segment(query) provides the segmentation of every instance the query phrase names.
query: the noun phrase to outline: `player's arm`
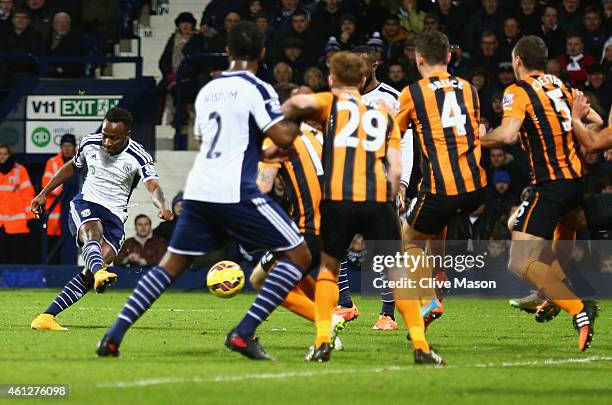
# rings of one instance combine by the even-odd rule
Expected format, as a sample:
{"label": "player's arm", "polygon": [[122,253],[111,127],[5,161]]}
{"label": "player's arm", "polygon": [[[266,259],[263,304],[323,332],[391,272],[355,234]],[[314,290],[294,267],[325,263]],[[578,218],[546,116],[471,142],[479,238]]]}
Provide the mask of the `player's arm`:
{"label": "player's arm", "polygon": [[151,195],[151,199],[153,203],[159,210],[159,218],[166,220],[172,220],[174,217],[172,210],[168,208],[167,202],[162,189],[160,185],[159,180],[155,178],[150,178],[144,182],[145,186]]}
{"label": "player's arm", "polygon": [[306,94],[300,94],[290,97],[282,106],[283,114],[287,119],[298,122],[304,117],[311,115],[318,111],[319,105],[317,99],[314,95]]}
{"label": "player's arm", "polygon": [[396,196],[399,190],[400,182],[402,174],[402,163],[401,152],[399,148],[389,147],[386,154],[387,166],[387,178],[391,184],[392,196]]}
{"label": "player's arm", "polygon": [[265,165],[260,170],[258,174],[257,181],[257,185],[259,189],[262,193],[267,193],[271,191],[274,184],[274,180],[278,173],[278,167],[271,166]]}
{"label": "player's arm", "polygon": [[[603,122],[596,112],[590,108],[587,98],[580,92],[574,92],[572,106],[572,121],[573,131],[581,145],[589,152],[599,151],[612,148],[612,129],[609,127],[600,132],[595,131],[588,125],[595,123],[593,115],[595,115],[603,125]],[[590,121],[585,125],[584,120]]]}
{"label": "player's arm", "polygon": [[523,120],[512,116],[508,116],[503,118],[500,126],[488,134],[480,133],[480,140],[483,147],[488,148],[496,148],[514,144],[517,140],[519,131],[522,125]]}
{"label": "player's arm", "polygon": [[42,208],[45,205],[48,194],[55,190],[58,186],[62,185],[77,172],[78,169],[72,158],[62,166],[49,182],[31,202],[30,209],[37,217],[42,212]]}

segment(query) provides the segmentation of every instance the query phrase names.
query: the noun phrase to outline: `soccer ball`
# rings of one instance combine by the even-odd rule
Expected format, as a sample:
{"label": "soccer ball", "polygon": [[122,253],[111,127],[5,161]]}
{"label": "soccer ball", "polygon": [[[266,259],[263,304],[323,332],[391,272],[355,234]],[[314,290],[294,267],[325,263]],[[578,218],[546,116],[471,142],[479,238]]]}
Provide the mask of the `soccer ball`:
{"label": "soccer ball", "polygon": [[206,278],[207,286],[211,293],[221,298],[230,298],[235,296],[241,291],[245,284],[245,276],[243,271],[237,263],[225,260],[227,261],[221,261],[212,266],[209,270]]}

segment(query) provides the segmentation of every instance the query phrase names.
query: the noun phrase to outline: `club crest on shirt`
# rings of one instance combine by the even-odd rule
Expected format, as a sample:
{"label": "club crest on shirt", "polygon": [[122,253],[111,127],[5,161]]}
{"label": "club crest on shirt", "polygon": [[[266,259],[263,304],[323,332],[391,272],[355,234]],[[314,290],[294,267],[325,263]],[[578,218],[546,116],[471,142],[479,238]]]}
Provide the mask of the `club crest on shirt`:
{"label": "club crest on shirt", "polygon": [[123,170],[126,174],[130,174],[132,170],[132,166],[128,163],[125,163],[123,166]]}
{"label": "club crest on shirt", "polygon": [[80,214],[81,214],[81,216],[85,218],[90,216],[91,214],[91,213],[90,209],[86,209],[82,210]]}
{"label": "club crest on shirt", "polygon": [[510,93],[503,96],[502,106],[505,106],[513,104],[514,100],[514,94]]}

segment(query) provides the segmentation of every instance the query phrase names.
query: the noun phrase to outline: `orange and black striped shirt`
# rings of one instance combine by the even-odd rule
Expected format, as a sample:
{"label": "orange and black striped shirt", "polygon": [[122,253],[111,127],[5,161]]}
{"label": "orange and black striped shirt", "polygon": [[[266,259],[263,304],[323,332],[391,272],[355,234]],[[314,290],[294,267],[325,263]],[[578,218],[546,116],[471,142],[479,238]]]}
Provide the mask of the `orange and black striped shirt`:
{"label": "orange and black striped shirt", "polygon": [[362,100],[361,95],[355,90],[318,93],[313,96],[317,99],[318,109],[309,119],[322,124],[324,134],[323,153],[322,157],[324,173],[323,188],[323,199],[335,201],[347,201],[362,202],[366,201],[385,202],[392,200],[391,187],[386,175],[385,160],[388,148],[400,149],[400,134],[393,118],[386,109],[384,105],[368,103]]}
{"label": "orange and black striped shirt", "polygon": [[530,179],[532,185],[551,180],[580,178],[586,171],[579,152],[579,145],[572,131],[571,111],[572,97],[571,91],[556,76],[541,73],[530,76],[508,87],[504,93],[503,103],[504,117],[513,117],[523,121],[520,134],[520,145],[528,158],[530,169]]}
{"label": "orange and black striped shirt", "polygon": [[[321,132],[303,122],[301,126],[301,135],[297,137],[294,143],[294,147],[297,153],[292,159],[281,163],[261,163],[262,167],[277,167],[284,181],[286,193],[291,205],[291,216],[302,234],[320,235],[320,213],[319,208],[321,197],[320,176],[324,175],[321,161],[323,137]],[[264,149],[273,142],[267,137],[264,142]]]}
{"label": "orange and black striped shirt", "polygon": [[481,154],[481,147],[478,135],[480,120],[480,106],[476,89],[467,81],[444,72],[437,72],[432,75],[408,86],[401,92],[400,99],[401,109],[396,119],[402,133],[410,127],[417,136],[421,152],[421,168],[422,178],[418,191],[446,195],[455,195],[467,193],[483,188],[487,183],[485,170],[480,166]]}

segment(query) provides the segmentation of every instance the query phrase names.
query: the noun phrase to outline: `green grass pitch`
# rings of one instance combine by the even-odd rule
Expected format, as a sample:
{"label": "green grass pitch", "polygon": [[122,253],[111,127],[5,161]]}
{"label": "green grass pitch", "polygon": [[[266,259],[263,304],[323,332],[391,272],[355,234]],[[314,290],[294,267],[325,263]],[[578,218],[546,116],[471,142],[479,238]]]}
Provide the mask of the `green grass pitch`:
{"label": "green grass pitch", "polygon": [[164,294],[127,335],[122,345],[120,358],[97,358],[94,354],[95,345],[127,299],[128,291],[113,291],[100,295],[90,294],[57,318],[70,329],[65,332],[44,332],[30,330],[29,325],[34,316],[48,305],[58,292],[49,290],[5,290],[0,292],[0,341],[4,344],[0,359],[0,384],[70,384],[70,402],[89,403],[263,403],[267,404],[402,403],[452,403],[457,401],[475,403],[610,403],[612,396],[612,319],[608,311],[612,302],[602,302],[592,349],[583,354],[577,351],[577,338],[568,315],[562,314],[549,324],[536,324],[532,317],[508,306],[506,300],[474,299],[447,299],[445,316],[434,323],[428,332],[428,338],[450,362],[447,368],[414,366],[403,328],[394,332],[371,330],[380,303],[375,300],[356,300],[362,316],[349,324],[342,336],[346,351],[334,353],[331,363],[304,363],[303,357],[313,340],[314,330],[310,323],[282,309],[278,310],[259,328],[259,336],[265,349],[277,358],[276,362],[254,362],[226,350],[223,345],[224,334],[243,316],[255,295],[243,294],[225,301],[203,292],[171,292]]}

